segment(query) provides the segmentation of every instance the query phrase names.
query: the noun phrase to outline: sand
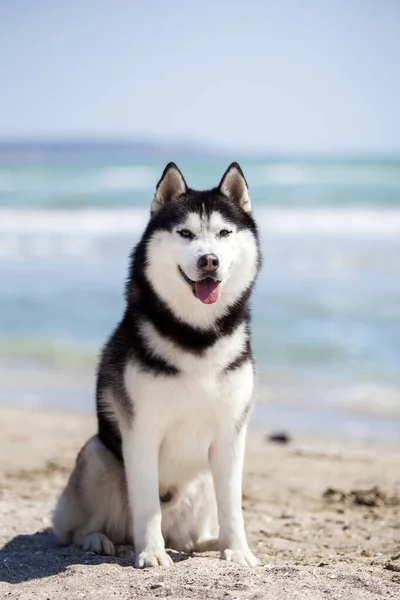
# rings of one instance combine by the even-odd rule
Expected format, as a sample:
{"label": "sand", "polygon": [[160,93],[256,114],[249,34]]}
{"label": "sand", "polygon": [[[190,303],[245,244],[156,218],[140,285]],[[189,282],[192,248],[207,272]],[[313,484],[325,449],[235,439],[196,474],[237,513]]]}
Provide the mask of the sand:
{"label": "sand", "polygon": [[50,530],[51,511],[71,469],[78,448],[94,430],[94,418],[88,415],[37,411],[30,409],[1,408],[0,475],[0,599],[119,599],[165,597],[174,598],[251,599],[363,599],[400,598],[400,448],[393,445],[307,439],[295,439],[286,444],[266,441],[263,432],[253,431],[249,437],[245,471],[243,505],[250,546],[261,561],[261,566],[252,570],[220,561],[215,553],[192,556],[173,554],[175,564],[170,569],[160,568],[142,571],[132,568],[132,550],[128,547],[119,547],[119,556],[114,558],[97,556],[72,547],[58,546]]}

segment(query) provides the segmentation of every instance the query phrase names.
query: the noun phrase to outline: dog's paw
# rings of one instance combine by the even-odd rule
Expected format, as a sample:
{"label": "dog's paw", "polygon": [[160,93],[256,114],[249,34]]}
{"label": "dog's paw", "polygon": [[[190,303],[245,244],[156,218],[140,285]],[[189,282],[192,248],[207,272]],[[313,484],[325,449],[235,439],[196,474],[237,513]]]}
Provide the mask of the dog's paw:
{"label": "dog's paw", "polygon": [[233,562],[237,563],[241,565],[255,567],[259,565],[259,561],[252,553],[248,548],[234,550],[230,549],[226,549],[221,552],[221,559],[229,562]]}
{"label": "dog's paw", "polygon": [[173,563],[171,557],[166,553],[164,549],[161,549],[156,551],[143,551],[137,554],[136,557],[135,564],[136,568],[144,568],[161,566],[170,567]]}
{"label": "dog's paw", "polygon": [[93,552],[97,554],[115,556],[115,549],[114,545],[109,538],[105,535],[101,533],[92,533],[94,534],[87,535],[83,541],[82,546],[82,550],[89,552]]}

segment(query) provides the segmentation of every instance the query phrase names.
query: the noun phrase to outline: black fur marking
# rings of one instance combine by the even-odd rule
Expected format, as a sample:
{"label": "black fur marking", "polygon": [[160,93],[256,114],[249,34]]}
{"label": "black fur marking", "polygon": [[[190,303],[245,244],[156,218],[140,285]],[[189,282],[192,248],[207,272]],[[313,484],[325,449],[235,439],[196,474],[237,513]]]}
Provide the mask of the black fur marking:
{"label": "black fur marking", "polygon": [[251,399],[245,407],[241,415],[236,424],[235,429],[237,435],[239,435],[247,421],[250,415],[253,405],[253,400]]}
{"label": "black fur marking", "polygon": [[98,372],[96,399],[98,424],[98,434],[101,441],[118,459],[122,460],[122,442],[120,433],[117,425],[109,415],[109,411],[105,405],[107,401],[104,397],[105,391],[111,393],[114,401],[119,404],[119,409],[126,414],[128,420],[133,419],[133,408],[132,403],[126,391],[124,381],[124,372],[126,363],[132,358],[140,365],[143,370],[151,372],[155,375],[163,374],[169,376],[178,374],[179,370],[151,352],[148,348],[139,330],[138,321],[133,322],[127,313],[104,348]]}
{"label": "black fur marking", "polygon": [[255,222],[250,213],[243,211],[234,201],[227,198],[220,192],[218,188],[206,191],[196,191],[188,188],[186,193],[180,196],[179,201],[171,202],[162,207],[152,218],[145,231],[143,237],[148,238],[155,230],[164,230],[171,231],[176,224],[183,221],[186,215],[191,212],[198,213],[202,219],[203,216],[210,217],[212,213],[216,211],[220,213],[225,220],[235,226],[240,230],[245,229],[250,229],[257,238],[257,228]]}
{"label": "black fur marking", "polygon": [[225,373],[235,370],[239,368],[247,362],[252,359],[252,354],[250,342],[251,341],[247,340],[245,349],[230,363],[228,365],[224,370]]}
{"label": "black fur marking", "polygon": [[229,335],[244,321],[248,319],[249,313],[247,302],[250,291],[246,292],[224,317],[216,320],[215,325],[212,329],[202,330],[191,326],[178,320],[173,313],[161,299],[148,286],[147,291],[137,303],[135,308],[138,312],[143,314],[154,326],[160,335],[171,340],[185,350],[194,354],[201,355],[205,350],[211,346],[222,336]]}
{"label": "black fur marking", "polygon": [[112,395],[112,401],[117,403],[119,410],[125,414],[128,420],[133,418],[133,407],[127,395],[123,382],[123,375],[126,343],[127,341],[122,330],[118,327],[104,348],[98,370],[96,394],[97,417],[98,423],[98,435],[102,443],[121,461],[123,461],[122,450],[122,442],[120,432],[118,426],[110,416],[107,407],[107,394]]}
{"label": "black fur marking", "polygon": [[141,366],[143,370],[151,372],[156,375],[160,374],[170,376],[178,375],[180,371],[173,365],[167,362],[167,361],[150,350],[145,340],[140,332],[139,325],[139,317],[133,318],[131,314],[127,311],[125,318],[130,336],[131,350],[131,354]]}
{"label": "black fur marking", "polygon": [[122,443],[120,433],[117,427],[101,409],[97,411],[98,423],[98,436],[100,440],[107,449],[112,452],[117,459],[121,462],[123,462]]}

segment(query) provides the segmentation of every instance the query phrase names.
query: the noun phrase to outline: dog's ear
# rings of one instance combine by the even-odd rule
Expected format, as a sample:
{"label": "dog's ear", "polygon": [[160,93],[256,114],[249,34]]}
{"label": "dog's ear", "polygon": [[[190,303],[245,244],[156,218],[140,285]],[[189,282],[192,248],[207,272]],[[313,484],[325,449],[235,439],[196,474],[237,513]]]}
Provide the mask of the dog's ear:
{"label": "dog's ear", "polygon": [[180,170],[174,162],[170,162],[165,168],[161,178],[157,185],[156,190],[151,209],[152,214],[155,214],[161,207],[177,198],[181,195],[187,192],[187,184]]}
{"label": "dog's ear", "polygon": [[228,198],[237,203],[244,211],[251,212],[251,203],[248,191],[248,186],[244,175],[238,163],[233,162],[228,168],[223,176],[218,188],[220,192]]}

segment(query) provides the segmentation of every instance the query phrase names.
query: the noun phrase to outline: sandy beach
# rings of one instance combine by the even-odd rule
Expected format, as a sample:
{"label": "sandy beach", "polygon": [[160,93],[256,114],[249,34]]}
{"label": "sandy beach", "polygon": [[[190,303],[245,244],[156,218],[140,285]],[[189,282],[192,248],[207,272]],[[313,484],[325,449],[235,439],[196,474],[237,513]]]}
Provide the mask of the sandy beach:
{"label": "sandy beach", "polygon": [[363,599],[400,598],[400,448],[396,445],[298,438],[285,444],[267,441],[264,432],[252,430],[248,443],[243,500],[249,543],[260,560],[261,567],[248,569],[220,561],[215,553],[191,556],[172,554],[175,564],[171,569],[135,570],[132,566],[132,549],[120,546],[118,558],[102,557],[73,548],[58,545],[50,530],[52,508],[66,480],[80,445],[94,430],[94,420],[90,415],[4,407],[0,411],[1,430],[0,451],[0,598],[20,599],[98,599],[143,597],[251,599]]}

